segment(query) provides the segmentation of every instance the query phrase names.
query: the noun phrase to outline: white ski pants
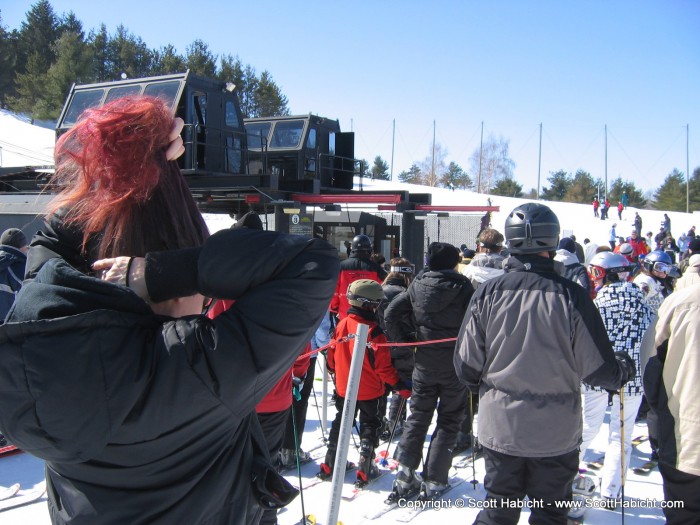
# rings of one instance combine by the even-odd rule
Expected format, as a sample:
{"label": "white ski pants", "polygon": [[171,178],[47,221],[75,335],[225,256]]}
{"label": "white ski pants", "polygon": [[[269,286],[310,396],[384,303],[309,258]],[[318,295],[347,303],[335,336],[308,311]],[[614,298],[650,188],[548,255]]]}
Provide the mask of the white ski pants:
{"label": "white ski pants", "polygon": [[[618,498],[621,486],[620,399],[619,395],[614,395],[610,413],[608,444],[605,450],[605,459],[601,474],[600,496],[605,497]],[[587,448],[599,432],[604,420],[608,406],[608,392],[584,391],[582,395],[583,413],[583,429],[579,460],[582,461]],[[628,470],[632,447],[631,441],[637,413],[643,396],[639,395],[624,395],[624,420],[625,466]]]}

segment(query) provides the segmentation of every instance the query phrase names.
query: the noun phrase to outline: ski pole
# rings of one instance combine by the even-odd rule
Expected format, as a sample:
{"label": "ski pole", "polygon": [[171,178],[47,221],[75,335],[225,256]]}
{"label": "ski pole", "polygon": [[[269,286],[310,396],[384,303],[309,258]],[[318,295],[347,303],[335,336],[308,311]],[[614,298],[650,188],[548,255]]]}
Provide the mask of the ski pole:
{"label": "ski pole", "polygon": [[393,439],[398,422],[401,417],[403,411],[406,403],[406,399],[402,397],[401,399],[400,406],[395,419],[393,423],[392,429],[389,441],[387,442],[387,446],[384,457],[380,461],[381,466],[387,466],[388,462],[387,458],[391,442]]}
{"label": "ski pole", "polygon": [[469,416],[471,419],[471,459],[472,464],[473,478],[470,482],[475,490],[478,483],[476,479],[475,470],[475,437],[473,425],[474,424],[473,401],[473,395],[471,391],[469,391]]}
{"label": "ski pole", "polygon": [[[361,449],[358,445],[354,435],[351,430],[350,434],[352,438],[354,447],[358,451]],[[353,427],[356,432],[359,438],[360,435],[361,436],[360,430],[359,428],[356,420],[353,420]]]}
{"label": "ski pole", "polygon": [[307,520],[305,510],[301,469],[301,465],[299,455],[300,451],[296,418],[294,403],[294,397],[291,407],[295,448],[296,463],[299,482],[300,499],[302,510],[302,519],[300,523],[304,525],[307,525]]}
{"label": "ski pole", "polygon": [[625,515],[624,500],[625,494],[624,492],[626,468],[625,439],[624,412],[624,390],[621,386],[619,393],[620,413],[620,436],[621,458],[621,484],[620,488],[621,492],[621,499],[622,503],[621,508],[621,525],[624,525],[625,521]]}
{"label": "ski pole", "polygon": [[322,434],[322,440],[324,444],[328,444],[327,443],[326,433],[324,428],[323,421],[318,404],[316,391],[314,386],[312,382],[312,391],[314,398],[314,404],[316,405],[316,409]]}

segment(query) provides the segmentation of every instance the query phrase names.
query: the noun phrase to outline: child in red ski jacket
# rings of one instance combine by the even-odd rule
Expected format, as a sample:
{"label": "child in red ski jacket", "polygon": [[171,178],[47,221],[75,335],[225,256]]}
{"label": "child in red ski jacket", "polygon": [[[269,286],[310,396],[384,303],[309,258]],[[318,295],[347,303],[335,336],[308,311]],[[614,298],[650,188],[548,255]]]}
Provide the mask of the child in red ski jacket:
{"label": "child in red ski jacket", "polygon": [[331,428],[325,462],[321,464],[318,476],[324,479],[330,478],[335,461],[336,450],[345,400],[349,373],[355,341],[347,336],[357,333],[358,325],[365,324],[369,326],[368,344],[363,361],[355,414],[359,411],[359,418],[361,446],[356,486],[363,487],[376,472],[373,461],[386,408],[386,399],[385,394],[387,386],[398,392],[404,399],[410,397],[411,392],[401,380],[391,363],[390,350],[388,346],[379,346],[388,342],[378,323],[376,312],[378,306],[383,297],[383,291],[380,284],[370,279],[359,279],[350,284],[347,291],[347,296],[350,306],[347,316],[338,323],[335,333],[336,346],[328,350],[327,357],[328,368],[331,373],[335,373],[336,403],[337,414]]}

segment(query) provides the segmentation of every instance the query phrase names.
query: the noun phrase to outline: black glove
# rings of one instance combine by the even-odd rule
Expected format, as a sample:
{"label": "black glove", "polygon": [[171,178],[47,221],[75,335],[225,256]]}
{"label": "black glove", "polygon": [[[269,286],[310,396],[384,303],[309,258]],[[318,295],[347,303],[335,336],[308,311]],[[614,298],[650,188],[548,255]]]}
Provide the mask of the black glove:
{"label": "black glove", "polygon": [[615,357],[622,372],[622,378],[620,387],[624,386],[626,383],[634,378],[636,374],[636,367],[634,362],[627,352],[619,351],[615,353]]}

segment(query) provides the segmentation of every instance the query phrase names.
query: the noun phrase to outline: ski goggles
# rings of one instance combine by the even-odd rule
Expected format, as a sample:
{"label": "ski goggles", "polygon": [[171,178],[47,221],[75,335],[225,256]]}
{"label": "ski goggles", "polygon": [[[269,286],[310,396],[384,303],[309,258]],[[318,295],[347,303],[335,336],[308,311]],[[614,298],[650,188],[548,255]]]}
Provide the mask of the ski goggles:
{"label": "ski goggles", "polygon": [[357,301],[361,303],[366,306],[374,307],[379,305],[381,303],[381,299],[376,300],[363,297],[357,296],[353,294],[347,294],[347,298]]}
{"label": "ski goggles", "polygon": [[661,273],[670,273],[673,265],[663,262],[658,261],[660,262],[655,262],[652,267],[652,270]]}
{"label": "ski goggles", "polygon": [[390,272],[404,273],[413,274],[414,272],[414,266],[391,266],[390,268]]}
{"label": "ski goggles", "polygon": [[612,273],[617,274],[620,281],[626,281],[630,273],[630,267],[615,267],[607,269],[601,267],[595,266],[589,266],[589,273],[594,281],[603,280],[608,273]]}

